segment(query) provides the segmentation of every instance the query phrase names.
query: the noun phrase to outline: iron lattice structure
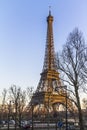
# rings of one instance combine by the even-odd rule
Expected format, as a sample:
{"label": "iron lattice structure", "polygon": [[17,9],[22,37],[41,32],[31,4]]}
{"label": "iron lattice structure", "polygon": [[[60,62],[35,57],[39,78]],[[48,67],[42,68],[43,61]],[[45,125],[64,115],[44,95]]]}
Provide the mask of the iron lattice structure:
{"label": "iron lattice structure", "polygon": [[51,16],[51,12],[49,12],[49,16],[47,18],[47,25],[48,23],[47,30],[47,35],[46,44],[45,53],[44,62],[43,69],[41,75],[40,81],[39,83],[36,91],[38,92],[43,91],[47,92],[49,91],[53,91],[53,89],[56,84],[57,87],[60,83],[59,74],[57,70],[57,66],[56,61],[54,47],[53,32],[53,25],[52,27],[53,20],[53,16]]}
{"label": "iron lattice structure", "polygon": [[[47,18],[47,35],[46,44],[45,53],[43,69],[42,71],[40,80],[35,93],[33,94],[30,104],[33,104],[34,108],[34,112],[35,111],[37,112],[39,108],[39,113],[40,111],[41,110],[44,112],[47,112],[47,108],[48,110],[50,107],[50,111],[54,111],[55,107],[55,104],[60,103],[67,105],[66,104],[66,90],[65,90],[61,87],[59,86],[62,86],[61,81],[59,77],[59,73],[57,69],[57,65],[56,62],[54,46],[53,33],[53,16],[52,16],[50,11],[49,10],[49,14]],[[59,92],[55,92],[55,88],[58,87],[59,87]],[[68,106],[71,106],[71,103],[68,99]],[[40,107],[37,107],[38,106]],[[41,109],[40,108],[41,106]]]}

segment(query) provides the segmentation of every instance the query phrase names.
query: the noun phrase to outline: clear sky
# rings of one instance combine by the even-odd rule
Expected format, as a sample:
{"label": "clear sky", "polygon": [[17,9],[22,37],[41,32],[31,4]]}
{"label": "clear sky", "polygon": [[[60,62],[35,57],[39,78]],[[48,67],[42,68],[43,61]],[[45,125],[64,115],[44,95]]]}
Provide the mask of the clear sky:
{"label": "clear sky", "polygon": [[46,18],[48,15],[49,10],[49,6],[51,6],[51,12],[54,17],[53,27],[54,35],[54,39],[55,49],[56,51],[60,51],[62,47],[62,46],[65,42],[68,35],[75,27],[78,27],[83,33],[85,39],[87,42],[87,0],[0,0],[0,93],[2,92],[3,88],[7,88],[7,89],[13,84],[18,85],[16,86],[21,86],[22,88],[23,89],[29,86],[33,86],[35,89],[37,86],[40,78],[40,74],[42,71],[45,49],[46,39],[47,25]]}

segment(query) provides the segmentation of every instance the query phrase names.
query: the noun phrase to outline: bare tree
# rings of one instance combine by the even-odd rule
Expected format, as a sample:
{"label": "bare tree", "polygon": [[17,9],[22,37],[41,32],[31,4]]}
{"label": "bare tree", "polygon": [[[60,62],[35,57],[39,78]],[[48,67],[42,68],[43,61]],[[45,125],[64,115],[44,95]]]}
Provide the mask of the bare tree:
{"label": "bare tree", "polygon": [[83,71],[86,66],[84,65],[87,63],[87,59],[85,58],[86,56],[86,50],[87,52],[85,43],[82,33],[77,29],[79,28],[75,28],[72,33],[70,33],[65,45],[64,46],[61,54],[59,56],[59,53],[57,58],[58,62],[58,68],[62,73],[63,75],[62,80],[67,83],[69,87],[71,92],[73,93],[74,99],[75,100],[73,100],[76,106],[77,106],[79,119],[80,130],[84,130],[83,123],[81,108],[79,93],[79,91],[85,84],[85,80],[86,78],[84,74],[83,76]]}
{"label": "bare tree", "polygon": [[1,116],[1,120],[3,120],[3,116],[4,112],[6,109],[6,100],[7,90],[5,89],[3,89],[2,96],[2,102],[1,111],[2,109]]}
{"label": "bare tree", "polygon": [[[27,103],[29,103],[27,104],[27,111],[29,112],[29,114],[31,113],[31,109],[32,109],[31,99],[32,99],[33,93],[35,92],[33,91],[33,87],[28,87],[26,88],[26,94],[27,94]],[[31,116],[31,115],[30,116]]]}
{"label": "bare tree", "polygon": [[28,99],[28,105],[32,97],[34,90],[33,92],[33,87],[27,87],[26,89],[27,99],[28,97],[27,101]]}
{"label": "bare tree", "polygon": [[83,107],[87,109],[87,98],[83,98],[82,103],[83,103]]}
{"label": "bare tree", "polygon": [[10,98],[12,103],[14,103],[15,117],[15,130],[16,130],[17,122],[17,118],[18,112],[17,114],[18,108],[18,102],[19,98],[20,88],[16,88],[18,87],[16,85],[12,85],[10,88]]}
{"label": "bare tree", "polygon": [[[10,87],[10,99],[11,99],[11,101],[14,104],[14,110],[15,110],[15,130],[16,130],[16,126],[17,126],[17,121],[19,121],[19,123],[21,122],[21,115],[24,108],[25,107],[26,101],[25,100],[26,99],[26,94],[25,94],[25,91],[22,91],[20,87],[17,87],[16,85],[13,85]],[[19,120],[18,120],[19,119]]]}

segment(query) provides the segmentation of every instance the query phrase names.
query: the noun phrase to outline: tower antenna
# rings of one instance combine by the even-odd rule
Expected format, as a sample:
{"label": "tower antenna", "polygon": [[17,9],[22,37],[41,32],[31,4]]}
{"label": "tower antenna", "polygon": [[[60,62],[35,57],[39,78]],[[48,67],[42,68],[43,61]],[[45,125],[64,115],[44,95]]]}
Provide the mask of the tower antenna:
{"label": "tower antenna", "polygon": [[49,15],[51,15],[51,6],[49,6]]}

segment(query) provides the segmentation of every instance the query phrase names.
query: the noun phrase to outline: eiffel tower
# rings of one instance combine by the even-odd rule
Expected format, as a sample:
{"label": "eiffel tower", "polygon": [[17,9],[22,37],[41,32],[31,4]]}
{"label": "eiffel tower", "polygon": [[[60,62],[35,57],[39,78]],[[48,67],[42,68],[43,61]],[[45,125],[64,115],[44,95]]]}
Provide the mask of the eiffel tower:
{"label": "eiffel tower", "polygon": [[[66,95],[66,90],[63,90],[65,89],[59,86],[62,86],[61,79],[60,81],[59,73],[57,69],[57,65],[55,55],[54,45],[53,34],[53,16],[51,15],[51,11],[49,11],[49,14],[47,18],[47,34],[46,45],[45,52],[44,63],[40,79],[39,83],[35,92],[32,97],[31,101],[31,105],[32,103],[34,107],[34,111],[39,112],[42,108],[42,112],[48,112],[47,109],[51,108],[50,109],[49,111],[54,111],[55,107],[55,104],[62,103],[60,104],[65,104],[66,106],[66,96],[63,95]],[[59,92],[55,92],[55,88],[58,87],[59,87]],[[70,104],[69,102],[68,104]],[[41,107],[41,109],[39,108]]]}

